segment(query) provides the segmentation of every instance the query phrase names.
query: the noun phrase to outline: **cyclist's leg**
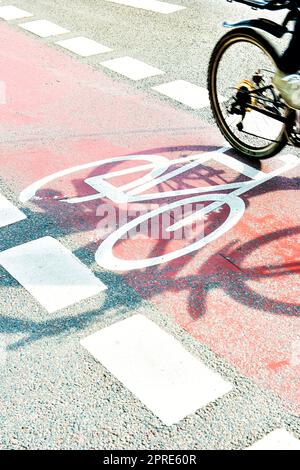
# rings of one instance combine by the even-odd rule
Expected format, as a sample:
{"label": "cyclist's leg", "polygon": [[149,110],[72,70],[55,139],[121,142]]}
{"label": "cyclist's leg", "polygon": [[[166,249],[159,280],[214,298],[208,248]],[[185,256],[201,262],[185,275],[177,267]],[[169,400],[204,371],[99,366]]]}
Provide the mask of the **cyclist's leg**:
{"label": "cyclist's leg", "polygon": [[295,73],[300,70],[300,56],[299,52],[300,44],[300,16],[296,22],[295,29],[293,36],[287,49],[282,56],[280,60],[279,67],[282,72],[289,74]]}
{"label": "cyclist's leg", "polygon": [[298,18],[296,22],[294,33],[289,46],[281,58],[278,65],[279,69],[275,75],[273,81],[273,83],[287,104],[291,107],[300,110],[300,57],[299,53],[300,41],[300,18]]}

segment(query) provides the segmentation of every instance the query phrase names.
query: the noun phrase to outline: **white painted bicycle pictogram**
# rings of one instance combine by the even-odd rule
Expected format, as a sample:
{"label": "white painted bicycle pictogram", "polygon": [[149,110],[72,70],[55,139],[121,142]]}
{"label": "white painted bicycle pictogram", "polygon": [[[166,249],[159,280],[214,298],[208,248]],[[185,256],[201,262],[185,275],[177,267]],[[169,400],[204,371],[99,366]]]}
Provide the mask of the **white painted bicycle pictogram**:
{"label": "white painted bicycle pictogram", "polygon": [[[54,173],[37,181],[22,191],[19,199],[23,203],[32,199],[41,188],[55,180],[84,170],[122,162],[148,162],[128,168],[115,171],[111,171],[85,179],[84,182],[95,190],[96,194],[58,200],[63,203],[76,204],[106,198],[118,204],[131,203],[141,203],[168,198],[177,198],[174,202],[168,203],[146,213],[125,224],[113,232],[101,243],[96,252],[95,259],[101,267],[118,271],[126,271],[145,268],[174,260],[202,248],[223,235],[238,223],[245,211],[245,203],[240,196],[276,177],[296,167],[299,163],[298,157],[294,155],[285,155],[278,158],[284,164],[277,169],[267,173],[256,169],[225,154],[228,148],[224,147],[217,151],[193,155],[172,160],[160,155],[133,155],[111,158],[80,165]],[[201,209],[167,227],[167,231],[173,232],[191,224],[223,206],[227,206],[229,210],[227,218],[219,227],[202,238],[184,247],[159,256],[136,260],[124,259],[116,257],[113,250],[118,241],[128,232],[146,221],[166,212],[181,206],[193,203],[210,203]],[[211,160],[219,163],[247,177],[248,181],[201,187],[196,187],[156,193],[147,192],[160,184],[194,169]],[[113,178],[131,175],[147,171],[145,175],[118,187],[108,181]],[[230,189],[231,193],[222,193]],[[172,165],[177,168],[171,170]]]}

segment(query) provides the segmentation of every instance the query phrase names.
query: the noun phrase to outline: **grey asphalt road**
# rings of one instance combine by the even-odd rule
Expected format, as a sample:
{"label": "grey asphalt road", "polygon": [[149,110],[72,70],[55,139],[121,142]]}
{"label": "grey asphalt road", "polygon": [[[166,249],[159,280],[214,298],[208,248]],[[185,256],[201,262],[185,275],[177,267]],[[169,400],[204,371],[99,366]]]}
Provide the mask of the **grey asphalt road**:
{"label": "grey asphalt road", "polygon": [[[88,300],[63,311],[63,316],[57,313],[49,316],[1,267],[0,272],[1,291],[0,306],[0,339],[6,360],[0,370],[1,389],[0,404],[0,449],[238,449],[243,449],[275,429],[284,427],[300,438],[299,419],[273,394],[258,387],[173,323],[170,318],[145,301],[122,280],[121,276],[106,272],[101,272],[101,280],[110,285],[110,296]],[[15,0],[13,4],[35,13],[33,19],[46,18],[74,32],[87,36],[113,48],[110,58],[126,55],[137,58],[164,70],[170,80],[181,78],[205,87],[207,64],[213,46],[223,31],[221,24],[224,19],[234,20],[258,15],[248,8],[227,3],[221,0],[177,0],[173,2],[188,7],[179,15],[159,15],[98,0],[70,0],[66,2],[55,0]],[[100,364],[95,362],[79,344],[80,339],[93,332],[136,313],[142,313],[178,339],[186,349],[235,385],[233,391],[175,425],[165,426]],[[23,211],[31,217],[18,224],[1,229],[0,251],[29,240],[48,235],[64,240],[64,245],[72,250],[84,264],[93,269],[96,264],[91,253],[75,245],[72,237],[56,226],[50,218],[37,212],[30,205]],[[7,195],[17,206],[16,195],[1,181],[0,192]],[[100,58],[83,59],[93,67],[98,68]],[[130,82],[130,86],[143,89],[144,84]],[[158,80],[154,77],[150,83],[155,85]],[[144,93],[150,93],[148,83]],[[180,104],[173,102],[173,106],[180,108]]]}

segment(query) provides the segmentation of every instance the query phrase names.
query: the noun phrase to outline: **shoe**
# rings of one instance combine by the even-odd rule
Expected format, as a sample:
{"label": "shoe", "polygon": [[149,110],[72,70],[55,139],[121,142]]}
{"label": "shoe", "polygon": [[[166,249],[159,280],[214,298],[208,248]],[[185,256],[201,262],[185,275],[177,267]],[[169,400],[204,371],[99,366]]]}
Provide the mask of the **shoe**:
{"label": "shoe", "polygon": [[278,70],[274,76],[273,80],[273,84],[278,91],[281,95],[287,105],[295,109],[300,110],[300,72],[293,74],[287,74],[279,70]]}

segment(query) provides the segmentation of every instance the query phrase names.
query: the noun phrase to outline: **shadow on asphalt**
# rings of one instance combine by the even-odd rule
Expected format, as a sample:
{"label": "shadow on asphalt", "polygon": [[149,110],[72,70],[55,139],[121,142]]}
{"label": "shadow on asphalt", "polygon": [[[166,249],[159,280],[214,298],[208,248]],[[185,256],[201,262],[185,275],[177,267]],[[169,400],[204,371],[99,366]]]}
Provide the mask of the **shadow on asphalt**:
{"label": "shadow on asphalt", "polygon": [[[193,252],[183,257],[178,261],[130,272],[123,275],[99,270],[95,274],[109,289],[100,295],[106,296],[100,308],[73,316],[60,316],[54,319],[43,321],[33,321],[4,315],[0,315],[0,333],[27,333],[27,337],[9,346],[11,350],[23,347],[28,344],[46,337],[57,336],[70,332],[79,331],[93,323],[109,309],[116,308],[122,313],[139,306],[143,299],[148,300],[160,293],[171,292],[176,296],[183,289],[189,289],[188,297],[188,312],[193,321],[207,314],[207,297],[215,288],[220,288],[236,302],[249,308],[259,304],[259,310],[272,314],[300,316],[300,305],[278,301],[268,297],[268,293],[256,292],[246,283],[251,280],[275,279],[279,276],[288,277],[300,272],[300,262],[274,263],[267,265],[259,263],[249,268],[239,268],[242,262],[257,249],[266,246],[274,241],[300,234],[300,226],[295,226],[258,236],[237,246],[235,241],[227,242],[215,253],[204,261],[193,274],[181,274],[198,252]],[[64,194],[51,188],[44,188],[37,193],[39,197],[32,202],[39,208],[36,213],[27,208],[22,209],[28,218],[20,223],[2,229],[1,251],[43,236],[63,237],[70,234],[88,232],[95,229],[95,215],[99,203],[108,203],[105,199],[80,204],[80,208],[75,205],[64,204],[62,212],[61,203],[56,199],[65,198]],[[224,171],[213,169],[208,165],[201,165],[201,168],[194,168],[187,174],[179,175],[175,181],[163,183],[157,186],[157,192],[193,188],[200,181],[206,185],[212,185],[244,181],[239,174],[233,181],[227,181]],[[244,202],[248,208],[253,198],[266,193],[299,189],[300,185],[300,178],[288,178],[281,175],[243,195]],[[139,151],[134,154],[168,154],[176,158],[200,152],[216,150],[216,148],[188,145]],[[83,245],[73,253],[89,267],[94,263],[94,255],[99,244],[95,239]],[[156,240],[149,256],[157,256],[157,253],[165,253],[174,240]],[[225,273],[213,269],[216,254],[220,254],[234,269]],[[0,287],[21,287],[4,269],[0,267]],[[227,215],[221,211],[217,216],[211,214],[206,222],[206,230],[211,231]],[[240,157],[230,152],[238,160],[258,170],[262,167],[259,161],[255,162]],[[82,194],[83,180],[74,178],[72,184],[76,195]],[[106,172],[119,167],[117,163],[105,167]],[[97,176],[97,167],[87,176]]]}

